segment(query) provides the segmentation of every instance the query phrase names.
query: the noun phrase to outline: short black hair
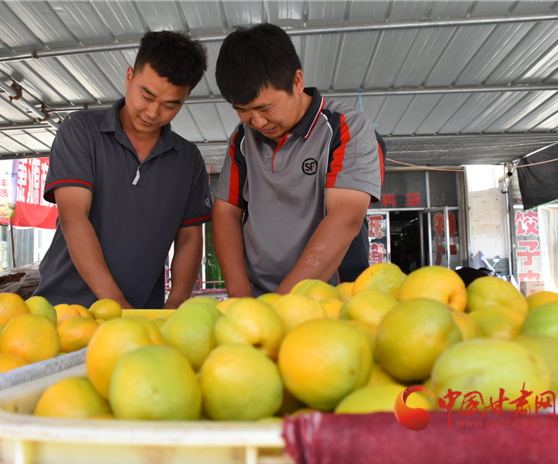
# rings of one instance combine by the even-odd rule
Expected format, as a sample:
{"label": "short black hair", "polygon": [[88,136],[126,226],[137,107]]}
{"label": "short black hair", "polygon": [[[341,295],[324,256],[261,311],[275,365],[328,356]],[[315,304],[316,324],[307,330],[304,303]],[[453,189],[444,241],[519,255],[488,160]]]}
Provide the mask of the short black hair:
{"label": "short black hair", "polygon": [[245,105],[256,99],[263,87],[272,87],[292,94],[296,71],[302,68],[301,63],[293,44],[287,33],[279,27],[268,23],[263,23],[250,28],[238,27],[226,37],[220,49],[216,65],[216,81],[222,96],[231,104]]}
{"label": "short black hair", "polygon": [[207,68],[207,52],[205,47],[198,41],[191,39],[187,34],[168,31],[147,32],[141,40],[139,49],[134,66],[134,71],[141,71],[146,64],[150,65],[159,76],[167,79],[171,84],[181,87],[189,86],[191,91],[198,84]]}

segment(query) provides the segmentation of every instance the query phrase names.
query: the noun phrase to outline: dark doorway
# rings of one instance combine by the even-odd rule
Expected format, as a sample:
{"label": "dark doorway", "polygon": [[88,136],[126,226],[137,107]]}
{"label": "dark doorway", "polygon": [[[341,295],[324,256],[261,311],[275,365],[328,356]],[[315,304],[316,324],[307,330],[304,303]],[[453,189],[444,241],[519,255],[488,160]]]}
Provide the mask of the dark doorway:
{"label": "dark doorway", "polygon": [[389,213],[390,221],[391,257],[391,262],[398,265],[402,271],[408,274],[413,270],[421,266],[421,241],[419,211],[392,211]]}

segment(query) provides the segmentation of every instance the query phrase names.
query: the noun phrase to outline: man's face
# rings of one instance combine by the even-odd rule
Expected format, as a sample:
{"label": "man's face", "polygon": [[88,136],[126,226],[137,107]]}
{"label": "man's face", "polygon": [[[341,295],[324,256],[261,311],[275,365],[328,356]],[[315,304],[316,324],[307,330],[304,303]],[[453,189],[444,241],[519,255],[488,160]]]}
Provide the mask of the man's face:
{"label": "man's face", "polygon": [[253,101],[246,105],[233,105],[233,107],[242,121],[249,126],[278,143],[298,123],[303,116],[308,106],[304,92],[304,87],[302,71],[298,70],[296,75],[292,95],[283,90],[278,90],[273,87],[262,87],[259,94]]}
{"label": "man's face", "polygon": [[159,76],[148,63],[143,68],[135,71],[130,67],[127,72],[126,83],[127,90],[125,104],[120,113],[123,126],[126,131],[131,131],[137,134],[158,136],[162,126],[168,124],[178,114],[190,92],[190,87],[181,87],[173,85],[165,78]]}

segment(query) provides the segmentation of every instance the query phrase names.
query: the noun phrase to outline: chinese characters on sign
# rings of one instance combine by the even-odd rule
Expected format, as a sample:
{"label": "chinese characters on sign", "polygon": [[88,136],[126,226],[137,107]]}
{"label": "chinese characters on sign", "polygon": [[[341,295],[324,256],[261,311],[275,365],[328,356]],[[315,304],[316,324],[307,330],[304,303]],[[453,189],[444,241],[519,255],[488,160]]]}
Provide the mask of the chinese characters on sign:
{"label": "chinese characters on sign", "polygon": [[388,261],[387,250],[387,214],[378,213],[368,216],[370,250],[369,257],[369,263],[371,265]]}
{"label": "chinese characters on sign", "polygon": [[13,217],[16,200],[17,178],[17,160],[2,160],[0,163],[0,218],[9,218]]}
{"label": "chinese characters on sign", "polygon": [[517,244],[516,253],[519,270],[519,278],[520,282],[529,281],[541,281],[540,259],[539,224],[538,212],[532,210],[527,212],[517,211],[514,219],[515,225],[516,244]]}
{"label": "chinese characters on sign", "polygon": [[22,227],[33,227],[47,229],[55,229],[58,215],[55,205],[44,200],[43,195],[45,181],[49,165],[49,158],[32,158],[19,161],[17,189],[17,201],[15,209],[15,213],[11,223],[15,226]]}
{"label": "chinese characters on sign", "polygon": [[[463,395],[459,413],[462,416],[468,416],[482,412],[482,417],[488,409],[501,415],[505,402],[515,406],[515,416],[531,415],[531,407],[528,398],[533,395],[533,391],[527,391],[524,384],[519,397],[511,401],[505,395],[504,389],[499,388],[499,396],[495,401],[491,396],[486,406],[482,393],[477,391],[469,392]],[[547,414],[556,418],[556,397],[554,392],[547,391],[535,396],[534,407],[536,415],[541,411],[552,409]],[[462,394],[462,392],[448,389],[448,393],[444,397],[438,398],[438,405],[440,408],[448,411],[448,426],[452,429],[451,412],[457,400]]]}
{"label": "chinese characters on sign", "polygon": [[385,193],[381,195],[380,202],[383,208],[399,208],[406,207],[410,208],[417,207],[421,207],[421,193],[417,192],[410,191],[405,194],[405,201],[398,204],[395,193]]}

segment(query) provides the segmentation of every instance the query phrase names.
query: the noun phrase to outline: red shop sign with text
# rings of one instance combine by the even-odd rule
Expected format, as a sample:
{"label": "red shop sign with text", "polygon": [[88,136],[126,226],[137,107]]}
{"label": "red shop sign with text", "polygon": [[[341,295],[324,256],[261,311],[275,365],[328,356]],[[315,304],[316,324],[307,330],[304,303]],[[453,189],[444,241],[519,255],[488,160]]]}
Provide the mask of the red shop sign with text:
{"label": "red shop sign with text", "polygon": [[18,177],[17,198],[14,217],[12,218],[11,225],[21,227],[31,227],[47,229],[55,229],[58,215],[57,209],[55,205],[44,200],[43,196],[45,181],[49,165],[49,158],[32,158],[19,161]]}

